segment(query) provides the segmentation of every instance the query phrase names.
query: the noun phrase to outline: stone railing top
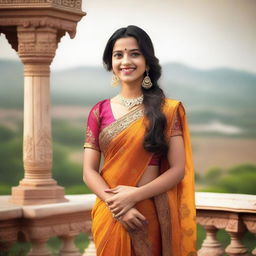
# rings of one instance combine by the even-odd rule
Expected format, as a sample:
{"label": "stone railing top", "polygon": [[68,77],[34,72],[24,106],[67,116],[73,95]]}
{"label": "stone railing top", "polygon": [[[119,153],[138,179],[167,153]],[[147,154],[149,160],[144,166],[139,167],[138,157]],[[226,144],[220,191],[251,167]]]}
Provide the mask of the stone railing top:
{"label": "stone railing top", "polygon": [[65,197],[69,200],[68,202],[58,203],[39,205],[23,206],[19,206],[12,204],[8,202],[10,196],[0,196],[0,220],[5,220],[13,218],[23,217],[28,218],[42,218],[54,215],[60,214],[64,214],[82,211],[87,211],[91,210],[96,198],[94,194],[85,194],[83,195],[69,195]]}
{"label": "stone railing top", "polygon": [[196,208],[198,209],[213,210],[218,210],[236,212],[241,212],[256,213],[256,195],[238,194],[219,193],[201,192],[196,192]]}
{"label": "stone railing top", "polygon": [[11,197],[9,196],[0,196],[0,220],[4,220],[18,218],[22,217],[22,207],[20,206],[9,203],[8,200]]}

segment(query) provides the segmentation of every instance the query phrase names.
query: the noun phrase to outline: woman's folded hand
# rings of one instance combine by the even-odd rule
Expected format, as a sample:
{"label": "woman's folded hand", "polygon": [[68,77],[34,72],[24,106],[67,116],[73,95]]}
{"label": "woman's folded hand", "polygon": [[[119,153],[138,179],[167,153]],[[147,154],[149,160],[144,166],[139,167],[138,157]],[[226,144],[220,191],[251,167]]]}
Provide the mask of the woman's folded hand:
{"label": "woman's folded hand", "polygon": [[117,218],[121,217],[123,215],[137,203],[136,197],[137,187],[127,186],[121,186],[121,185],[111,189],[106,189],[105,192],[114,194],[109,198],[105,200],[105,201],[111,211],[115,216]]}
{"label": "woman's folded hand", "polygon": [[135,208],[132,208],[126,212],[123,216],[118,219],[122,224],[127,231],[132,231],[143,228],[144,225],[147,225],[147,221],[145,217]]}

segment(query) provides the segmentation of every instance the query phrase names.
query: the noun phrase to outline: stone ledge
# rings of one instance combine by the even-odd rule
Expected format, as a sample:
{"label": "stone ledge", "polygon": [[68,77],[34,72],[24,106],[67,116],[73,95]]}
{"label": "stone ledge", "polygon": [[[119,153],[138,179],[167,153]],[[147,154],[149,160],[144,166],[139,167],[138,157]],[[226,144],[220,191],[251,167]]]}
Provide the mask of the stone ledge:
{"label": "stone ledge", "polygon": [[55,215],[63,214],[74,213],[81,211],[89,211],[91,210],[96,198],[96,196],[92,194],[87,194],[83,195],[70,195],[64,196],[69,200],[68,202],[58,203],[39,205],[23,206],[19,206],[12,204],[8,202],[10,196],[0,196],[0,220],[4,220],[24,217],[30,219],[36,219],[43,218]]}
{"label": "stone ledge", "polygon": [[242,194],[220,193],[200,192],[196,192],[196,207],[199,211],[199,209],[206,210],[215,210],[226,211],[235,212],[252,213],[256,213],[256,195]]}

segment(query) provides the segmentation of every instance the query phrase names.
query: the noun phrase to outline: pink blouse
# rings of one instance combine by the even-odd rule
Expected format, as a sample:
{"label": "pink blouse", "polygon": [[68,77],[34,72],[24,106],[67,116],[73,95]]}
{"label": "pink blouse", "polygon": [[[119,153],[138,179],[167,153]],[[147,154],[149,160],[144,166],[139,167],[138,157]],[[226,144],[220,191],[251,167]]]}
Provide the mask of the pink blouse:
{"label": "pink blouse", "polygon": [[[102,130],[116,120],[113,115],[113,114],[110,103],[110,99],[105,99],[105,100],[98,102],[91,110],[88,117],[86,135],[84,146],[84,148],[92,148],[98,151],[101,151],[99,145],[99,135]],[[182,130],[180,117],[178,113],[176,112],[171,135],[172,136],[182,135]],[[154,154],[149,164],[150,165],[159,165],[160,157],[156,154]]]}

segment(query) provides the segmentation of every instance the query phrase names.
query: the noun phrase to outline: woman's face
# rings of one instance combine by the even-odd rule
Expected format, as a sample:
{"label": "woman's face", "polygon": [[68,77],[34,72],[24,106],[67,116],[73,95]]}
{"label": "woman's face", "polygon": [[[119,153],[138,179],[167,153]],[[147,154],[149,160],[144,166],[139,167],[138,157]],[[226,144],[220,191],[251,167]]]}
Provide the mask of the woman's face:
{"label": "woman's face", "polygon": [[116,41],[113,48],[112,57],[112,69],[114,74],[120,78],[122,84],[123,83],[131,84],[136,83],[141,84],[144,77],[144,73],[146,69],[146,61],[139,48],[137,41],[134,37],[128,37],[126,38],[121,38]]}

